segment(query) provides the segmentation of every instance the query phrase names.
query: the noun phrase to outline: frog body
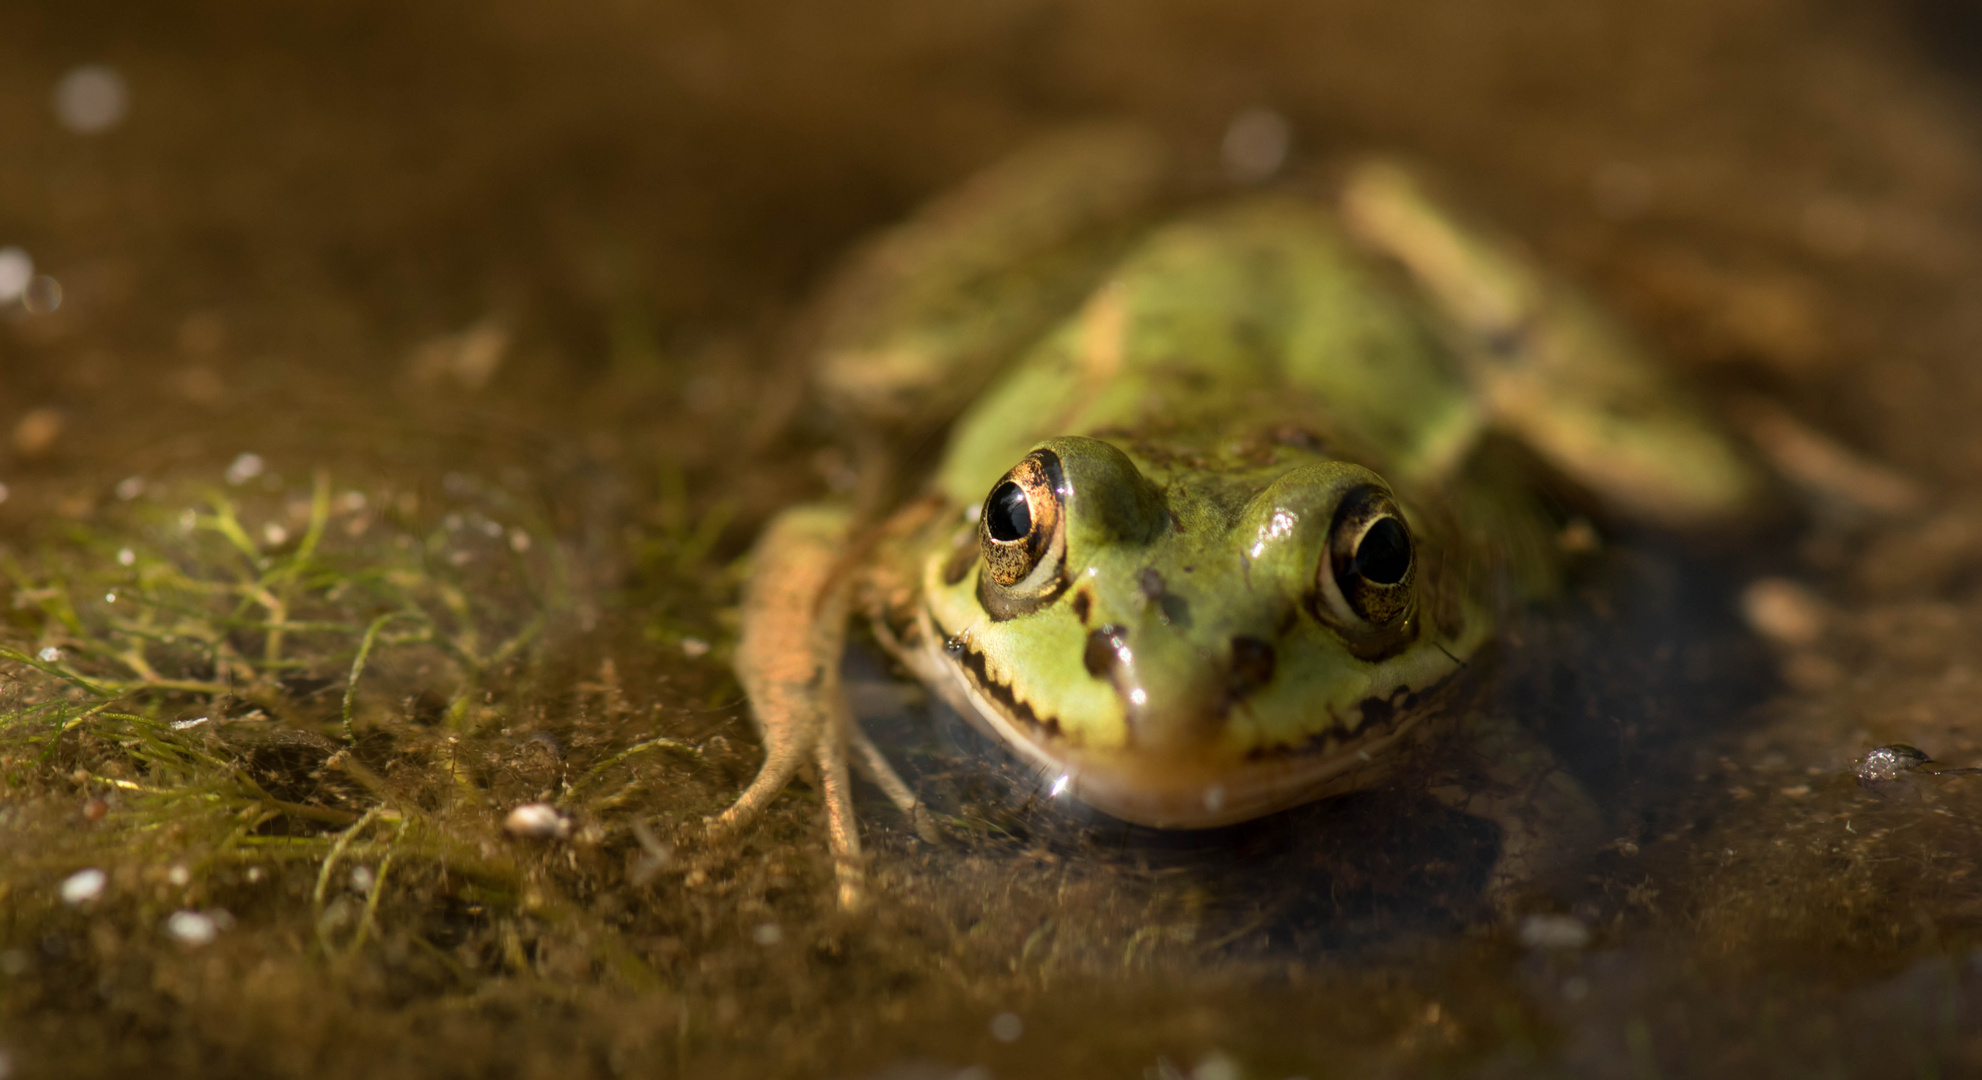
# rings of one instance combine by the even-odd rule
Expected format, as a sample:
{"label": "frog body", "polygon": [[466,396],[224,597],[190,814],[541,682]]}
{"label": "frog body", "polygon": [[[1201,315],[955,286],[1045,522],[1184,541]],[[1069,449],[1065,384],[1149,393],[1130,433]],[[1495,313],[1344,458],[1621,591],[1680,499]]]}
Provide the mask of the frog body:
{"label": "frog body", "polygon": [[[1424,750],[1465,732],[1484,765],[1470,787],[1425,778],[1441,798],[1502,825],[1501,884],[1534,872],[1548,832],[1588,818],[1586,802],[1545,752],[1505,719],[1475,716],[1464,695],[1508,599],[1547,591],[1556,576],[1552,527],[1531,493],[1479,464],[1494,436],[1513,440],[1622,514],[1677,528],[1739,518],[1762,484],[1748,460],[1602,316],[1492,236],[1462,226],[1394,165],[1352,168],[1335,198],[1281,191],[1182,201],[1162,143],[1130,128],[1070,132],[995,169],[871,246],[827,296],[869,308],[826,313],[815,365],[825,399],[871,428],[949,425],[947,444],[921,495],[899,506],[804,507],[775,523],[758,547],[737,666],[767,744],[765,771],[716,826],[731,830],[771,797],[808,756],[822,766],[845,901],[858,896],[857,831],[845,792],[848,755],[927,830],[915,799],[847,713],[835,671],[845,619],[856,608],[915,676],[1048,778],[1051,792],[1145,826],[1193,829],[1241,821],[1430,765]],[[903,408],[918,397],[938,416]]]}

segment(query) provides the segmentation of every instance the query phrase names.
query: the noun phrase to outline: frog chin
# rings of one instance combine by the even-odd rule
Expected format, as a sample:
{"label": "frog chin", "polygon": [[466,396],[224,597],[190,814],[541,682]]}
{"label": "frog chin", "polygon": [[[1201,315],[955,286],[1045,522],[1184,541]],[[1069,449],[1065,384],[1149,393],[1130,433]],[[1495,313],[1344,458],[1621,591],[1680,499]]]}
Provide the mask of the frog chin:
{"label": "frog chin", "polygon": [[905,658],[924,683],[936,689],[953,709],[1038,769],[1051,798],[1072,798],[1106,814],[1139,825],[1167,829],[1199,829],[1239,823],[1321,798],[1362,789],[1380,782],[1420,745],[1443,728],[1448,712],[1434,697],[1419,708],[1397,710],[1380,722],[1363,724],[1355,734],[1318,738],[1301,747],[1279,748],[1231,757],[1211,752],[1161,755],[1133,749],[1096,749],[1077,746],[1059,735],[1056,724],[1041,722],[1005,688],[990,682],[969,664],[967,655],[945,649],[941,634],[923,633],[924,646]]}

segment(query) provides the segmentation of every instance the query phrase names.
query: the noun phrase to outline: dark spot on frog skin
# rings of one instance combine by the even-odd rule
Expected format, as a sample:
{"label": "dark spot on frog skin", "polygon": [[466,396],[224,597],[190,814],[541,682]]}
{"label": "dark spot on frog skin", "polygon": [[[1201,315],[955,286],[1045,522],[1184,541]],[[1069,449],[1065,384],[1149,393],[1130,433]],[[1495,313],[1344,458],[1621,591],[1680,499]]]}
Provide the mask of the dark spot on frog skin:
{"label": "dark spot on frog skin", "polygon": [[1060,735],[1060,725],[1056,718],[1039,716],[1028,703],[1018,697],[1010,686],[990,677],[984,655],[965,644],[958,655],[964,666],[970,673],[978,687],[1001,706],[1006,716],[1053,736]]}
{"label": "dark spot on frog skin", "polygon": [[1145,568],[1138,577],[1138,587],[1147,600],[1157,605],[1161,616],[1165,623],[1187,629],[1191,627],[1191,617],[1188,603],[1181,597],[1169,591],[1159,571],[1153,568]]}
{"label": "dark spot on frog skin", "polygon": [[1271,644],[1257,638],[1241,635],[1231,640],[1231,659],[1226,688],[1228,701],[1241,700],[1271,682],[1276,668],[1276,654]]}
{"label": "dark spot on frog skin", "polygon": [[1071,602],[1073,611],[1077,618],[1084,626],[1087,622],[1091,614],[1092,598],[1088,592],[1082,591],[1076,594]]}
{"label": "dark spot on frog skin", "polygon": [[1120,653],[1124,643],[1125,628],[1109,623],[1089,633],[1083,655],[1083,664],[1089,674],[1098,679],[1111,680],[1120,661]]}
{"label": "dark spot on frog skin", "polygon": [[1416,706],[1419,697],[1407,688],[1399,688],[1386,698],[1372,696],[1364,699],[1359,705],[1363,728],[1388,726],[1399,714],[1408,712]]}

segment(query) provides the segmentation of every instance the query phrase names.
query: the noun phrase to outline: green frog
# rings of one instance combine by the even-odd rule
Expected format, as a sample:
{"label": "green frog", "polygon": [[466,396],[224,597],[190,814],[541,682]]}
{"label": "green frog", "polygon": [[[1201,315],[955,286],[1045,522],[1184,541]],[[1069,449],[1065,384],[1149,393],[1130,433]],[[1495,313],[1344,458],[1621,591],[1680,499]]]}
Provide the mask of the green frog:
{"label": "green frog", "polygon": [[[755,548],[734,664],[766,746],[761,773],[711,829],[733,835],[809,763],[821,788],[842,904],[861,902],[860,844],[847,769],[859,768],[927,834],[928,813],[851,715],[839,675],[849,619],[864,616],[882,647],[961,714],[1040,772],[1047,792],[1141,826],[1211,828],[1407,776],[1445,803],[1496,822],[1502,839],[1488,894],[1502,898],[1587,842],[1596,819],[1582,790],[1515,718],[1494,713],[1476,692],[1509,609],[1550,593],[1562,574],[1561,522],[1543,511],[1534,478],[1584,493],[1614,516],[1663,529],[1706,528],[1743,517],[1764,483],[1745,451],[1677,388],[1616,323],[1501,237],[1466,223],[1396,163],[1361,161],[1308,188],[1224,190],[1199,181],[1166,141],[1136,127],[1098,126],[1060,132],[991,167],[866,246],[828,287],[808,325],[811,386],[864,448],[859,489],[844,501],[791,508],[772,521]],[[923,487],[896,494],[903,446]]]}

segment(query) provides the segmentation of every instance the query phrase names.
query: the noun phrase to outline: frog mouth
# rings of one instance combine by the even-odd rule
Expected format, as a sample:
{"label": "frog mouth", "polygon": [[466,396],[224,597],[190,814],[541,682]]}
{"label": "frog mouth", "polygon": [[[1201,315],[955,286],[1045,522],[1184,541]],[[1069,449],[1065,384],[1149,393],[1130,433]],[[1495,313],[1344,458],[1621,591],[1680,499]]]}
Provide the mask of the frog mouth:
{"label": "frog mouth", "polygon": [[1212,754],[1158,755],[1138,751],[1081,747],[1067,739],[1058,718],[1042,714],[1007,684],[990,675],[986,657],[969,643],[943,633],[927,610],[921,613],[923,646],[905,658],[925,683],[936,689],[951,707],[1037,769],[1052,797],[1071,797],[1099,811],[1135,824],[1167,829],[1210,828],[1249,820],[1315,800],[1372,786],[1413,756],[1413,750],[1450,725],[1447,689],[1460,668],[1419,692],[1400,686],[1388,696],[1364,701],[1363,720],[1355,731],[1316,736],[1300,744],[1256,748],[1236,760]]}

